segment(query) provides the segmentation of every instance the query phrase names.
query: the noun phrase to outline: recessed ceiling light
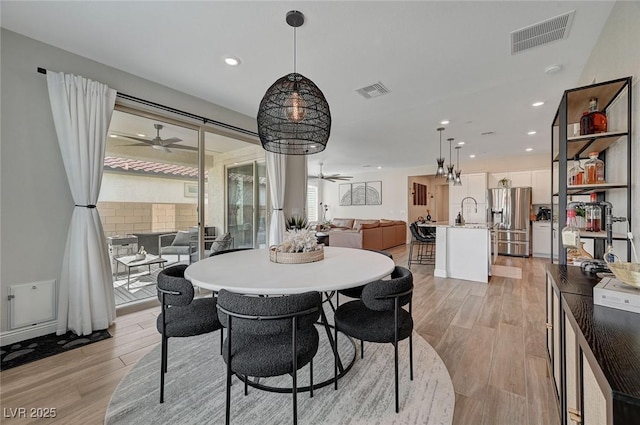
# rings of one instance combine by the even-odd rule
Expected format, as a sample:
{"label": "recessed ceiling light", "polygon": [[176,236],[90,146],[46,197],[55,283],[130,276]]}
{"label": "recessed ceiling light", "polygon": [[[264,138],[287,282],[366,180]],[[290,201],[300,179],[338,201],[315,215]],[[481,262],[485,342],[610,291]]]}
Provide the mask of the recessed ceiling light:
{"label": "recessed ceiling light", "polygon": [[308,147],[312,148],[316,148],[316,145],[311,145]]}
{"label": "recessed ceiling light", "polygon": [[540,101],[536,102],[531,105],[534,107],[538,107],[544,105],[544,102]]}
{"label": "recessed ceiling light", "polygon": [[444,125],[446,125],[450,123],[450,121],[448,120],[444,120],[439,124]]}
{"label": "recessed ceiling light", "polygon": [[140,133],[138,133],[137,136],[140,137],[146,137],[146,134]]}
{"label": "recessed ceiling light", "polygon": [[530,135],[534,135],[538,132],[534,131],[530,131],[526,134]]}
{"label": "recessed ceiling light", "polygon": [[532,148],[526,148],[527,153],[528,152],[530,152],[534,149]]}
{"label": "recessed ceiling light", "polygon": [[474,154],[469,155],[470,158],[474,158],[477,156]]}
{"label": "recessed ceiling light", "polygon": [[558,73],[559,72],[562,70],[562,65],[559,65],[555,64],[549,66],[544,69],[544,72],[549,75]]}
{"label": "recessed ceiling light", "polygon": [[235,162],[232,164],[237,165],[238,165],[238,162]]}
{"label": "recessed ceiling light", "polygon": [[464,141],[460,141],[459,140],[458,145],[465,145],[465,142]]}
{"label": "recessed ceiling light", "polygon": [[230,66],[237,66],[241,63],[240,59],[230,56],[224,59],[225,63]]}
{"label": "recessed ceiling light", "polygon": [[118,136],[114,134],[110,134],[112,135],[109,135],[109,137],[113,138],[117,138]]}
{"label": "recessed ceiling light", "polygon": [[378,166],[377,169],[382,169],[383,167],[382,166]]}

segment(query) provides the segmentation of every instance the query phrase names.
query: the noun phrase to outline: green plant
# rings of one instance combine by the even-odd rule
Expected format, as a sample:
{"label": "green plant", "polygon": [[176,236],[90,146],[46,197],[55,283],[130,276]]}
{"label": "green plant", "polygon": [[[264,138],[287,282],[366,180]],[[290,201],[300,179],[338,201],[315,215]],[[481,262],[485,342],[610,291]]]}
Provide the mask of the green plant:
{"label": "green plant", "polygon": [[582,207],[575,207],[576,216],[583,217],[585,217],[585,209]]}
{"label": "green plant", "polygon": [[308,222],[307,218],[299,215],[293,215],[285,218],[285,222],[287,229],[304,229],[308,226]]}

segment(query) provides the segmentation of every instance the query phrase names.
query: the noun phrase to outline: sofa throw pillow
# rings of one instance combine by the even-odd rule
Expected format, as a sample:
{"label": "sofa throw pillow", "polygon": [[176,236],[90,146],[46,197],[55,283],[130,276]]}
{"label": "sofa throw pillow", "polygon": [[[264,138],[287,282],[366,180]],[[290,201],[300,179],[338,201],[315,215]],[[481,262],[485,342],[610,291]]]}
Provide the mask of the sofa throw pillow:
{"label": "sofa throw pillow", "polygon": [[174,246],[187,246],[192,240],[191,238],[193,234],[189,232],[185,231],[178,231],[171,245]]}
{"label": "sofa throw pillow", "polygon": [[377,220],[365,219],[356,219],[354,222],[353,227],[355,230],[359,230],[369,228],[374,228],[379,226],[379,221]]}
{"label": "sofa throw pillow", "polygon": [[331,223],[334,227],[341,228],[351,228],[353,227],[354,219],[338,218],[334,218]]}
{"label": "sofa throw pillow", "polygon": [[231,247],[232,238],[229,232],[227,232],[218,236],[213,242],[211,246],[210,253],[211,254],[230,249]]}

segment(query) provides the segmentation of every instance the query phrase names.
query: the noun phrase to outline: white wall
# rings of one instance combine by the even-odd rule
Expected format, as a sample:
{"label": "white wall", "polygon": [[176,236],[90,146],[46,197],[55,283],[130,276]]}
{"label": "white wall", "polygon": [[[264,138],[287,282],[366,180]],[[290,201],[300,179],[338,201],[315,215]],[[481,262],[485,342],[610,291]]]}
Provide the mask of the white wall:
{"label": "white wall", "polygon": [[0,32],[0,72],[2,76],[0,83],[1,138],[0,197],[2,212],[0,219],[0,312],[0,331],[7,331],[7,289],[9,285],[53,279],[59,280],[63,254],[73,205],[51,115],[45,76],[37,72],[37,67],[77,74],[93,80],[100,81],[121,92],[218,120],[253,131],[257,130],[255,118],[246,116],[118,70],[6,30]]}
{"label": "white wall", "polygon": [[104,173],[99,200],[99,202],[138,202],[161,203],[186,203],[190,204],[197,203],[197,197],[184,197],[184,183],[197,184],[196,180],[184,180],[168,178],[116,173]]}
{"label": "white wall", "polygon": [[[638,184],[640,167],[640,132],[638,128],[640,121],[640,42],[640,2],[617,1],[584,68],[578,86],[582,86],[596,82],[602,82],[629,76],[633,77],[632,97],[633,105],[632,118],[633,122],[632,141],[632,178],[630,183],[632,190],[632,211],[635,216],[640,212],[640,189]],[[617,167],[615,163],[626,162],[626,146],[620,146],[619,142],[607,154],[607,178],[617,179],[621,177],[616,175],[616,170],[623,171],[621,167]],[[611,191],[609,198],[614,207],[614,215],[626,216],[624,193],[620,191]],[[640,220],[632,216],[632,231],[635,236],[636,244],[640,250]],[[615,225],[614,231],[621,231],[625,230],[625,225]],[[616,126],[616,118],[612,115],[610,125]],[[613,246],[620,253],[622,248]]]}

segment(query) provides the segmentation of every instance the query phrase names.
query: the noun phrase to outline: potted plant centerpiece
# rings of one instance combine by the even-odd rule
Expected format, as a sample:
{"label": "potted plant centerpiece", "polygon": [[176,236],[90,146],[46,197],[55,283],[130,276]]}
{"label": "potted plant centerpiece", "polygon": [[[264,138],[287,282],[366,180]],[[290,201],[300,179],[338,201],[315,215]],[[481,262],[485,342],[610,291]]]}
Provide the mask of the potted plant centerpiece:
{"label": "potted plant centerpiece", "polygon": [[324,258],[323,244],[318,244],[315,232],[309,229],[289,229],[285,233],[283,242],[279,245],[270,247],[269,253],[271,262],[289,264],[298,264],[319,261]]}

